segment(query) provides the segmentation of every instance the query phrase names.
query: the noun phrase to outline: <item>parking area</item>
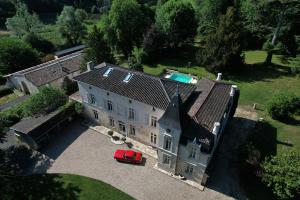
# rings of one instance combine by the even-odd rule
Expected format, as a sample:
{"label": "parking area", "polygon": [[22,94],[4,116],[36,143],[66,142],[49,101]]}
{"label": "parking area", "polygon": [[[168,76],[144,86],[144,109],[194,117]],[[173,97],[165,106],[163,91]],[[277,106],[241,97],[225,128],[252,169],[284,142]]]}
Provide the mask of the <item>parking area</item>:
{"label": "parking area", "polygon": [[146,162],[142,165],[134,165],[116,162],[113,158],[113,154],[116,149],[128,149],[127,145],[117,145],[112,143],[108,137],[82,126],[77,120],[71,124],[63,131],[59,134],[45,147],[41,151],[55,161],[46,173],[69,173],[82,175],[101,180],[108,183],[132,196],[137,199],[144,200],[161,199],[166,200],[170,199],[174,200],[185,199],[189,200],[198,199],[231,199],[231,198],[213,190],[207,188],[203,191],[199,190],[179,181],[160,172],[153,168],[156,162],[154,158],[144,155]]}

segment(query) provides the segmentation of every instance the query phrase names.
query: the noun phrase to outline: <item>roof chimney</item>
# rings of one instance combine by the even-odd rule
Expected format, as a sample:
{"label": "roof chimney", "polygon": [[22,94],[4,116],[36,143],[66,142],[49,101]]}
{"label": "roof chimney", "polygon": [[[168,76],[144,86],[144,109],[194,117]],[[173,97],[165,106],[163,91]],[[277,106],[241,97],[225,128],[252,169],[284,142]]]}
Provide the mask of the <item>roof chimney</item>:
{"label": "roof chimney", "polygon": [[218,73],[217,76],[216,82],[217,81],[221,81],[222,73]]}
{"label": "roof chimney", "polygon": [[234,96],[235,93],[237,89],[237,86],[236,85],[232,85],[231,87],[230,96]]}
{"label": "roof chimney", "polygon": [[94,69],[94,65],[93,61],[89,61],[88,63],[87,61],[87,71],[90,71]]}
{"label": "roof chimney", "polygon": [[216,122],[214,123],[213,134],[217,136],[219,132],[220,126],[220,122]]}

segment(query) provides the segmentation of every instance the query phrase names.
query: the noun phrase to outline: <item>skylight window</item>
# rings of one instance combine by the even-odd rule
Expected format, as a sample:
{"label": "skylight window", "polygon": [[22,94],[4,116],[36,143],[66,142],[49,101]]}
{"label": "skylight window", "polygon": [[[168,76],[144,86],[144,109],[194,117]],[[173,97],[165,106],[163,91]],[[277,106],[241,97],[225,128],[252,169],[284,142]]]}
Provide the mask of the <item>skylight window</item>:
{"label": "skylight window", "polygon": [[105,77],[106,77],[110,74],[113,69],[114,68],[108,68],[103,75]]}
{"label": "skylight window", "polygon": [[124,79],[123,82],[128,83],[132,77],[134,75],[132,73],[128,73]]}

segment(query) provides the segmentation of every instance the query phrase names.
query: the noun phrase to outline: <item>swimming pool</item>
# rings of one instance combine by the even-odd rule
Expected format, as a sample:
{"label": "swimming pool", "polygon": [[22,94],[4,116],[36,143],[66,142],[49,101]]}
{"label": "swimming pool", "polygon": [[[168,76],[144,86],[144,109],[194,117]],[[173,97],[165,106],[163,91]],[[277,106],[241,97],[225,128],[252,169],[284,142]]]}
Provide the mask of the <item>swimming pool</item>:
{"label": "swimming pool", "polygon": [[190,83],[193,79],[193,78],[187,75],[178,73],[173,73],[169,78],[169,79],[185,83]]}

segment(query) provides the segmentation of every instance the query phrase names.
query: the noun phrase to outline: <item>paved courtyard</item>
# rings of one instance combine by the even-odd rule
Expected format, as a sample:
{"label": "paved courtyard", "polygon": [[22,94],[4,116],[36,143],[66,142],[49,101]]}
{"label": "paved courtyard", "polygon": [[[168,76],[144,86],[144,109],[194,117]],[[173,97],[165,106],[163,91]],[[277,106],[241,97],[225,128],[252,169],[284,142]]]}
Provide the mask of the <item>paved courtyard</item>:
{"label": "paved courtyard", "polygon": [[69,173],[82,175],[101,180],[108,183],[132,196],[137,199],[144,200],[160,200],[158,199],[167,200],[179,200],[184,199],[188,200],[211,199],[232,199],[216,191],[207,188],[203,191],[199,190],[166,175],[154,169],[155,159],[145,155],[146,160],[144,164],[140,166],[116,162],[113,158],[113,152],[118,148],[129,148],[125,145],[116,145],[110,142],[108,137],[92,130],[84,127],[77,121],[71,124],[59,135],[54,138],[50,144],[42,149],[42,152],[54,160],[53,165],[46,171],[49,173]]}

